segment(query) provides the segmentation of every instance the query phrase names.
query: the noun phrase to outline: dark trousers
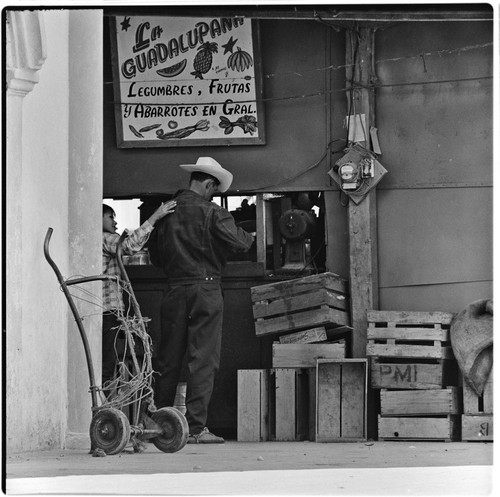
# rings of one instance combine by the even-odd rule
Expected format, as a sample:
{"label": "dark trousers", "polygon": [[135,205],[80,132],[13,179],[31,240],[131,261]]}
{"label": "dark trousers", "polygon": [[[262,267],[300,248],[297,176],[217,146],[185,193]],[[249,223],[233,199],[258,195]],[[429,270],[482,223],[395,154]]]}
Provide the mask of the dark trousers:
{"label": "dark trousers", "polygon": [[[111,380],[114,377],[117,360],[117,355],[115,349],[115,342],[120,324],[115,314],[110,312],[108,313],[103,313],[102,336],[102,386],[107,381]],[[103,392],[106,394],[109,392],[105,391]]]}
{"label": "dark trousers", "polygon": [[158,348],[156,370],[159,374],[155,381],[155,403],[158,408],[173,405],[184,359],[187,368],[186,415],[191,434],[198,434],[205,427],[209,405],[213,389],[215,375],[219,367],[222,334],[223,300],[222,291],[218,282],[188,285],[170,285],[167,289],[161,305],[161,335]]}

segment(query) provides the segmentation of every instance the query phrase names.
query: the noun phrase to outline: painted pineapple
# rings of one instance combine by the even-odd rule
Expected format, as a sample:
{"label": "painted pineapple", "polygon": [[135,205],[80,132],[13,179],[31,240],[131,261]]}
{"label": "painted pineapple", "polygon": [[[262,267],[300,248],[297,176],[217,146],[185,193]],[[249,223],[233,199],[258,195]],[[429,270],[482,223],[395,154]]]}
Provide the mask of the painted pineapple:
{"label": "painted pineapple", "polygon": [[212,65],[213,59],[212,53],[217,53],[218,49],[217,43],[213,42],[206,42],[198,47],[198,52],[195,57],[193,63],[194,72],[190,73],[196,77],[196,78],[203,79],[203,74],[206,74],[210,69]]}

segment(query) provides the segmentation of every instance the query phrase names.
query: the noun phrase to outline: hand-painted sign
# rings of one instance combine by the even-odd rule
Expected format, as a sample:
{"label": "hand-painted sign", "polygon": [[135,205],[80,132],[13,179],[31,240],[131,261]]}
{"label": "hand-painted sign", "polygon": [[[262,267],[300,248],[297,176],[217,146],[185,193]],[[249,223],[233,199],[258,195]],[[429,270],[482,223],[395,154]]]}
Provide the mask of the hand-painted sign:
{"label": "hand-painted sign", "polygon": [[251,20],[239,17],[229,18],[195,18],[125,16],[111,18],[111,37],[113,57],[114,98],[118,148],[246,144],[264,144],[264,126],[261,77],[257,27]]}

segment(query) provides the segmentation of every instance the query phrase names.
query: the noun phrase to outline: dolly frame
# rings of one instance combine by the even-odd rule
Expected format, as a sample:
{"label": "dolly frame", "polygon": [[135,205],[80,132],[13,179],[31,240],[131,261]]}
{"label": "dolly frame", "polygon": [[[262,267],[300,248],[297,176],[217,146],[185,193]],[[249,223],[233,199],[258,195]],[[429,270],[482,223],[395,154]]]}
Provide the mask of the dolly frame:
{"label": "dolly frame", "polygon": [[[77,325],[84,349],[88,372],[92,405],[92,419],[90,427],[91,451],[101,450],[106,454],[116,454],[122,451],[131,440],[135,451],[140,451],[140,441],[150,439],[158,449],[164,452],[175,452],[183,448],[187,442],[189,431],[187,422],[183,414],[173,407],[165,407],[157,410],[152,397],[151,374],[148,378],[146,385],[149,391],[145,397],[135,398],[131,402],[136,407],[133,411],[134,421],[132,425],[121,410],[98,401],[98,392],[103,390],[96,383],[93,360],[87,335],[73,297],[68,287],[98,281],[120,281],[119,277],[104,274],[65,279],[50,254],[49,247],[53,229],[49,227],[44,240],[44,256],[55,273],[61,289],[65,296]],[[121,283],[128,293],[134,314],[143,336],[147,334],[140,309],[122,260],[123,242],[128,235],[125,231],[120,237],[117,247],[117,260],[122,278]],[[131,354],[132,361],[136,372],[140,371],[130,330],[125,327],[125,335]],[[143,346],[147,348],[151,346],[143,339]]]}

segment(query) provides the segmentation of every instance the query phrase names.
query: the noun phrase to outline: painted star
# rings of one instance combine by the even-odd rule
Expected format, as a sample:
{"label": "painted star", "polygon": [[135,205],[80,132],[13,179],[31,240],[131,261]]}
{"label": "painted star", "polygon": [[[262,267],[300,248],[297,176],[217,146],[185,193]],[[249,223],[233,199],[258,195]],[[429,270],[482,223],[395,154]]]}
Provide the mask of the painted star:
{"label": "painted star", "polygon": [[130,26],[130,17],[125,17],[123,21],[120,23],[122,27],[122,31],[127,31]]}
{"label": "painted star", "polygon": [[232,35],[228,42],[224,45],[220,45],[225,49],[223,55],[224,55],[229,52],[231,52],[232,54],[234,46],[238,40],[233,40],[233,39]]}

